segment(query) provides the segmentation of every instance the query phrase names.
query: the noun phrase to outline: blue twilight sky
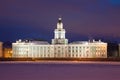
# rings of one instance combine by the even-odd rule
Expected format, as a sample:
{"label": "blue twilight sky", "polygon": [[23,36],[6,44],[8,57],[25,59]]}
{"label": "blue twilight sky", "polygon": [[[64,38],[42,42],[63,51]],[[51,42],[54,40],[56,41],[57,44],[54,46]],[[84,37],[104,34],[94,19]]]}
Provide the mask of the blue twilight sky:
{"label": "blue twilight sky", "polygon": [[93,38],[99,39],[99,38],[110,41],[116,41],[120,42],[120,0],[0,0],[0,41],[14,41],[20,38],[23,39],[36,39],[41,38],[39,39],[44,39],[50,42],[53,37],[53,32],[56,27],[56,25],[59,16],[62,16],[64,27],[66,30],[66,36],[70,41],[83,40],[87,40]]}

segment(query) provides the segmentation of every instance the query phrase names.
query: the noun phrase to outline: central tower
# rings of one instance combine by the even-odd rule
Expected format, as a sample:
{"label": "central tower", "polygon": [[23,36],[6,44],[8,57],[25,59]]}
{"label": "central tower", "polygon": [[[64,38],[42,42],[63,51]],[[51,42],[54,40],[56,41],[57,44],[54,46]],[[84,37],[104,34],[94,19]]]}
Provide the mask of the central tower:
{"label": "central tower", "polygon": [[65,38],[65,34],[66,32],[64,28],[63,30],[63,27],[62,18],[59,18],[58,21],[57,25],[57,29],[54,30],[54,39],[52,39],[52,44],[68,44],[68,39]]}

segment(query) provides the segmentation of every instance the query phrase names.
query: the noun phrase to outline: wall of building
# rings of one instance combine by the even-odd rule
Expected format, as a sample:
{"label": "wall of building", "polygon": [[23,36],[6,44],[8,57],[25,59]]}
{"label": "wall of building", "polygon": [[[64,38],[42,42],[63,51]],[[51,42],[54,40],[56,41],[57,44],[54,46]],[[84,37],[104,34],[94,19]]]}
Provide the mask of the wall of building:
{"label": "wall of building", "polygon": [[70,57],[75,57],[80,58],[78,57],[83,58],[107,58],[107,44],[103,43],[105,44],[98,44],[91,43],[87,44],[77,44],[69,45],[68,50],[68,54],[69,52]]}
{"label": "wall of building", "polygon": [[68,55],[68,45],[53,45],[54,47],[54,52],[53,53],[55,58],[67,58],[68,57],[67,53]]}
{"label": "wall of building", "polygon": [[4,43],[0,42],[0,57],[3,57],[3,44]]}
{"label": "wall of building", "polygon": [[119,52],[119,58],[120,56],[120,43],[118,47],[119,49],[118,54]]}
{"label": "wall of building", "polygon": [[53,57],[54,55],[53,56],[54,48],[52,45],[31,45],[28,43],[27,45],[23,44],[18,44],[20,43],[15,44],[14,42],[13,47],[13,55],[11,56],[16,57],[24,57],[35,58],[42,57],[40,58],[46,57],[44,58],[49,57]]}
{"label": "wall of building", "polygon": [[40,44],[38,45],[34,44],[36,45],[32,44],[31,46],[31,43],[23,44],[25,43],[13,43],[13,57],[20,57],[24,58],[22,57],[37,58],[107,58],[107,43],[96,43],[80,44],[73,44],[63,45],[59,44],[55,45],[49,45],[51,44],[47,45],[44,44],[40,45]]}
{"label": "wall of building", "polygon": [[4,58],[11,58],[12,56],[12,48],[4,48],[3,50],[3,54]]}
{"label": "wall of building", "polygon": [[109,42],[108,45],[108,57],[119,57],[119,47],[118,43]]}

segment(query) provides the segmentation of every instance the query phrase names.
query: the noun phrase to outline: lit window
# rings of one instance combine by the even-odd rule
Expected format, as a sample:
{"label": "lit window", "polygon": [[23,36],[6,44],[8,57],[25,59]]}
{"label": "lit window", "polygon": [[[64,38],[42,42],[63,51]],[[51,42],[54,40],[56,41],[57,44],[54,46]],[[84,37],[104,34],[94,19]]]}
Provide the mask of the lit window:
{"label": "lit window", "polygon": [[76,58],[78,56],[76,53]]}

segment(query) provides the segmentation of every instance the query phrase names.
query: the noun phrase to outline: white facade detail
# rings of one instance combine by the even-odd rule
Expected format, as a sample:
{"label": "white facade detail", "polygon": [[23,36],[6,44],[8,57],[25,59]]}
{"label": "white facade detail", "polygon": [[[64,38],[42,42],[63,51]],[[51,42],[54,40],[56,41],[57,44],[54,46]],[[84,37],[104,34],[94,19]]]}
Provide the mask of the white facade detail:
{"label": "white facade detail", "polygon": [[13,50],[13,54],[12,57],[19,58],[107,58],[107,43],[100,41],[101,40],[97,41],[93,40],[94,41],[79,41],[73,42],[68,44],[68,39],[65,38],[65,29],[63,29],[63,24],[61,20],[63,19],[59,18],[59,20],[57,24],[57,29],[55,29],[54,34],[54,39],[52,39],[52,44],[47,43],[49,42],[43,41],[25,41],[19,40],[15,42],[17,43],[12,43]]}

